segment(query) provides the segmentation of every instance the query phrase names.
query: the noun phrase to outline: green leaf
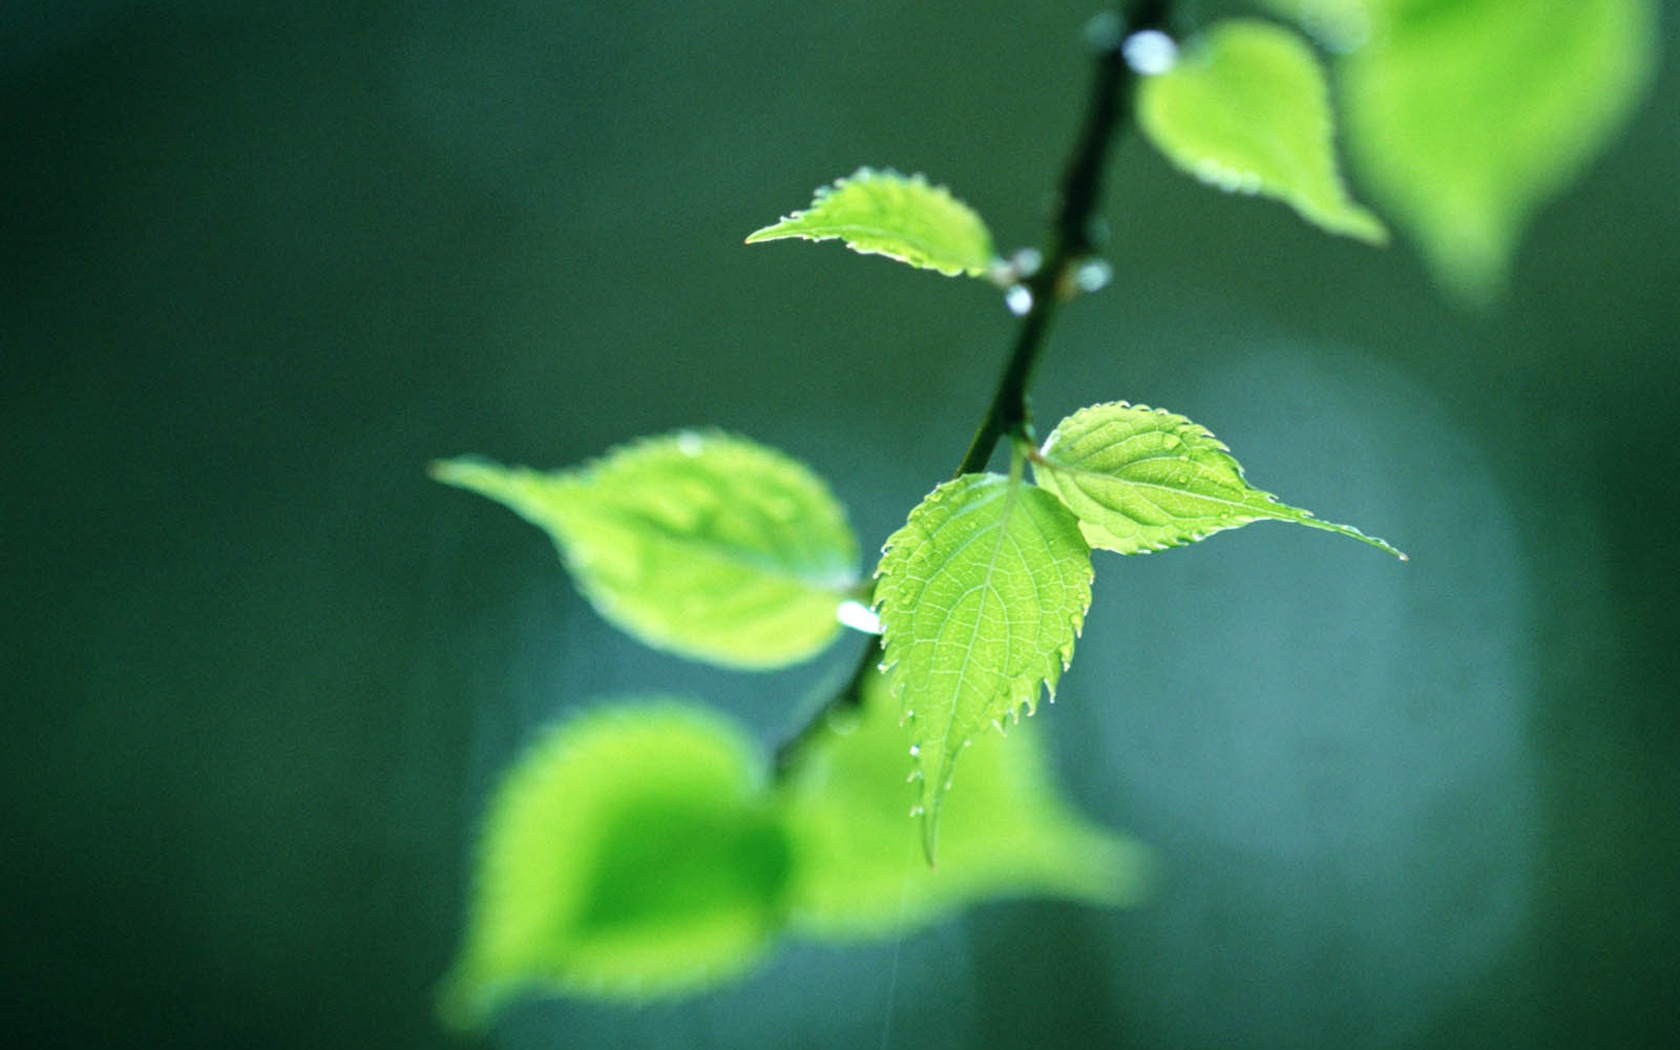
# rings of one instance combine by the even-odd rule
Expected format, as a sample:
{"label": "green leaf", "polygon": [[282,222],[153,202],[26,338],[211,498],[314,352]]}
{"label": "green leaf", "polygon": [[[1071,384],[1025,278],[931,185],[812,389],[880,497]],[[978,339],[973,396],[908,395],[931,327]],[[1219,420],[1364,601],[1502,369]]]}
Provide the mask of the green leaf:
{"label": "green leaf", "polygon": [[1343,52],[1361,46],[1371,35],[1372,5],[1383,0],[1259,0],[1259,5],[1295,21],[1332,51]]}
{"label": "green leaf", "polygon": [[987,226],[973,210],[942,188],[930,185],[921,174],[906,177],[891,170],[877,171],[866,167],[817,191],[811,207],[748,235],[746,244],[793,237],[815,240],[842,239],[850,249],[865,254],[879,254],[924,269],[933,269],[947,275],[985,276],[994,261],[993,241]]}
{"label": "green leaf", "polygon": [[1332,141],[1333,123],[1326,78],[1309,45],[1287,29],[1260,21],[1240,20],[1223,22],[1189,45],[1180,60],[1169,72],[1145,79],[1139,87],[1139,124],[1152,142],[1178,167],[1224,190],[1260,194],[1286,202],[1307,220],[1328,231],[1379,244],[1386,242],[1387,232],[1378,218],[1351,200],[1338,173]]}
{"label": "green leaf", "polygon": [[1055,498],[1016,479],[990,474],[969,474],[939,486],[911,513],[906,524],[887,540],[876,592],[893,692],[912,731],[925,855],[933,863],[942,804],[959,752],[981,731],[1036,705],[1041,686],[1051,691],[1069,660],[1090,599],[1090,551],[1072,514]]}
{"label": "green leaf", "polygon": [[1044,746],[1033,719],[1014,727],[1007,741],[994,732],[981,734],[963,756],[963,787],[945,800],[939,840],[940,866],[936,873],[922,861],[915,826],[907,820],[906,739],[884,677],[875,674],[864,682],[860,710],[831,717],[829,728],[813,740],[790,771],[784,789],[786,822],[795,863],[788,897],[792,931],[835,940],[899,935],[974,903],[1006,897],[1059,897],[1101,906],[1127,905],[1142,896],[1149,874],[1150,860],[1143,847],[1086,821],[1069,807],[1049,778]]}
{"label": "green leaf", "polygon": [[1575,180],[1614,137],[1652,80],[1656,39],[1655,4],[1642,0],[1581,0],[1539,4],[1529,0],[1372,0],[1370,41],[1340,59],[1341,96],[1352,157],[1374,196],[1418,240],[1438,280],[1470,303],[1485,302],[1501,292],[1516,243],[1538,207]]}
{"label": "green leaf", "polygon": [[1116,402],[1086,407],[1063,420],[1049,436],[1035,462],[1035,483],[1058,496],[1077,517],[1090,546],[1131,555],[1196,542],[1216,532],[1267,519],[1296,523],[1353,537],[1406,560],[1397,549],[1352,527],[1319,520],[1308,511],[1282,504],[1273,496],[1250,485],[1226,446],[1201,426],[1170,412]]}
{"label": "green leaf", "polygon": [[481,1024],[510,997],[528,989],[617,998],[645,998],[693,991],[738,973],[757,959],[780,928],[789,870],[789,846],[768,793],[759,749],[734,724],[700,706],[663,700],[596,710],[571,718],[535,744],[501,782],[484,820],[465,944],[439,1002],[444,1018],[462,1027]]}
{"label": "green leaf", "polygon": [[434,465],[435,478],[499,501],[551,534],[584,594],[607,619],[651,645],[727,666],[765,669],[806,659],[823,648],[840,628],[835,611],[856,584],[856,541],[841,508],[821,479],[800,463],[747,439],[720,433],[684,432],[634,443],[580,469],[545,474],[466,457]]}

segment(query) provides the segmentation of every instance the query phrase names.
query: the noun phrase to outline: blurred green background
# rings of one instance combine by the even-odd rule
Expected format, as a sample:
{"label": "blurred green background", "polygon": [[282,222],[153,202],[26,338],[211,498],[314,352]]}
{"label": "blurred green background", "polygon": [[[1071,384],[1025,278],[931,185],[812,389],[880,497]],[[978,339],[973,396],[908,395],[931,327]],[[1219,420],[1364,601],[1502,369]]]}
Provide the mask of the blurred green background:
{"label": "blurred green background", "polygon": [[[788,449],[831,478],[872,547],[959,458],[1013,329],[996,293],[822,247],[739,242],[861,163],[925,171],[980,208],[1004,244],[1035,242],[1086,85],[1077,34],[1093,3],[454,0],[258,3],[29,0],[0,9],[0,376],[4,376],[4,836],[6,1025],[29,1046],[444,1047],[430,999],[456,945],[475,817],[493,780],[541,724],[595,698],[657,689],[695,694],[777,736],[796,721],[808,690],[852,653],[772,676],[731,676],[649,653],[607,629],[568,585],[543,537],[504,511],[426,480],[429,459],[471,451],[535,465],[572,464],[636,434],[714,423]],[[1114,285],[1066,314],[1037,385],[1042,418],[1115,397],[1168,406],[1214,428],[1265,488],[1408,549],[1410,566],[1310,530],[1258,527],[1148,559],[1103,558],[1079,660],[1045,713],[1066,787],[1089,813],[1156,846],[1164,872],[1154,901],[1124,914],[1047,904],[997,904],[894,944],[786,947],[741,985],[640,1011],[561,1001],[519,1007],[490,1036],[497,1047],[1659,1046],[1680,1028],[1680,645],[1676,641],[1680,370],[1680,19],[1666,6],[1660,79],[1625,136],[1531,231],[1502,309],[1480,317],[1449,308],[1404,244],[1381,253],[1318,234],[1280,206],[1213,194],[1128,140],[1109,185]]]}

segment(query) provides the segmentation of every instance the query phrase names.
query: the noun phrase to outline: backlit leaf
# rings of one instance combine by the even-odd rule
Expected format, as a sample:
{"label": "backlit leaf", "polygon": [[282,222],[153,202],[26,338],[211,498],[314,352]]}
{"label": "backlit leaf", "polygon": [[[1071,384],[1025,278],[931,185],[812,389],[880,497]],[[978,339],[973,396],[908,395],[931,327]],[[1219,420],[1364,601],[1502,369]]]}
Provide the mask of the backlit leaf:
{"label": "backlit leaf", "polygon": [[991,474],[970,474],[938,486],[887,541],[876,592],[892,686],[913,743],[925,855],[933,862],[943,801],[959,753],[979,733],[1035,707],[1041,688],[1052,690],[1068,662],[1090,598],[1090,552],[1073,515],[1054,496],[1017,480]]}
{"label": "backlit leaf", "polygon": [[747,244],[792,237],[814,240],[840,239],[860,254],[879,254],[921,268],[934,269],[946,275],[984,276],[994,260],[993,240],[987,226],[974,211],[943,188],[930,185],[923,176],[864,168],[817,191],[812,206],[748,236]]}
{"label": "backlit leaf", "polygon": [[1350,200],[1337,169],[1333,143],[1333,123],[1327,80],[1310,46],[1290,30],[1257,20],[1224,21],[1188,44],[1176,65],[1165,73],[1143,79],[1139,89],[1139,124],[1153,143],[1178,167],[1224,190],[1259,194],[1284,201],[1309,221],[1329,231],[1379,244],[1388,237],[1380,219]]}
{"label": "backlit leaf", "polygon": [[1259,5],[1296,22],[1333,52],[1348,51],[1363,44],[1371,35],[1372,6],[1384,0],[1259,0]]}
{"label": "backlit leaf", "polygon": [[861,710],[831,717],[829,727],[800,756],[784,787],[786,820],[794,861],[789,897],[791,930],[811,936],[833,939],[896,936],[973,903],[1007,897],[1057,897],[1110,907],[1133,902],[1143,891],[1150,867],[1143,847],[1086,821],[1070,808],[1049,778],[1044,748],[1034,720],[1023,721],[1008,736],[982,732],[964,755],[961,787],[944,801],[939,837],[939,870],[931,871],[921,857],[917,827],[905,817],[911,794],[905,783],[907,740],[883,675],[865,681]]}
{"label": "backlit leaf", "polygon": [[1517,242],[1537,208],[1574,180],[1619,130],[1651,81],[1656,40],[1654,3],[1649,0],[1575,0],[1541,3],[1530,0],[1370,0],[1370,39],[1338,60],[1349,151],[1373,195],[1417,239],[1439,280],[1470,302],[1485,301],[1501,290]]}
{"label": "backlit leaf", "polygon": [[1219,531],[1267,519],[1296,523],[1353,537],[1404,559],[1400,551],[1350,526],[1323,521],[1250,485],[1226,446],[1204,428],[1177,414],[1116,402],[1087,407],[1063,420],[1047,438],[1033,470],[1037,484],[1058,496],[1077,516],[1086,539],[1094,547],[1131,555],[1195,542]]}
{"label": "backlit leaf", "polygon": [[856,581],[856,542],[842,510],[823,481],[796,460],[746,439],[721,433],[685,432],[632,444],[580,469],[543,473],[467,458],[436,464],[434,477],[503,503],[551,535],[584,594],[607,619],[650,644],[688,656],[730,666],[757,668],[780,666],[807,658],[823,648],[840,628],[835,613]]}
{"label": "backlit leaf", "polygon": [[465,943],[439,1003],[445,1018],[460,1026],[475,1026],[521,990],[555,991],[611,998],[644,998],[692,991],[735,975],[758,959],[780,927],[789,869],[789,847],[768,792],[759,749],[732,723],[698,705],[663,700],[600,709],[571,718],[535,744],[503,779],[484,819]]}

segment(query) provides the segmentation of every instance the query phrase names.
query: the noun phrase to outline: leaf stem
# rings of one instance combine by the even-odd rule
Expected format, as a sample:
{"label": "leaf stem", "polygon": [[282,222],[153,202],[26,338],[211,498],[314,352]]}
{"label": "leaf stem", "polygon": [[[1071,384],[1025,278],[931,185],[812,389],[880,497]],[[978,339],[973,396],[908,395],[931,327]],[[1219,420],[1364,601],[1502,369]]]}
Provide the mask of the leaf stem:
{"label": "leaf stem", "polygon": [[1134,0],[1122,4],[1119,13],[1107,13],[1093,20],[1087,34],[1094,47],[1096,66],[1083,127],[1062,176],[1057,212],[1048,232],[1044,263],[1026,282],[1032,297],[991,401],[955,474],[983,471],[1000,439],[1007,435],[1030,437],[1031,417],[1028,393],[1034,368],[1047,342],[1050,327],[1059,306],[1077,287],[1077,269],[1095,254],[1099,245],[1097,210],[1111,145],[1131,116],[1137,75],[1126,62],[1122,47],[1128,34],[1164,25],[1170,0]]}
{"label": "leaf stem", "polygon": [[830,719],[841,712],[861,706],[863,684],[879,662],[882,650],[880,638],[871,636],[867,641],[856,664],[844,684],[817,707],[809,718],[790,733],[775,747],[772,758],[772,772],[779,779],[784,777],[806,745],[828,727]]}
{"label": "leaf stem", "polygon": [[[1046,234],[1045,262],[1026,280],[1031,299],[989,406],[955,474],[981,472],[989,462],[999,440],[1012,435],[1031,445],[1031,421],[1028,394],[1033,372],[1045,346],[1058,305],[1078,291],[1078,268],[1091,260],[1099,248],[1098,215],[1104,173],[1113,142],[1131,118],[1137,75],[1127,63],[1122,46],[1131,33],[1164,27],[1172,0],[1122,0],[1116,11],[1100,15],[1090,23],[1086,35],[1094,50],[1095,70],[1082,129],[1065,168],[1059,189],[1057,212]],[[846,684],[776,747],[773,759],[776,776],[785,775],[805,745],[820,733],[832,714],[861,705],[863,683],[878,664],[883,650],[879,638],[870,638]]]}

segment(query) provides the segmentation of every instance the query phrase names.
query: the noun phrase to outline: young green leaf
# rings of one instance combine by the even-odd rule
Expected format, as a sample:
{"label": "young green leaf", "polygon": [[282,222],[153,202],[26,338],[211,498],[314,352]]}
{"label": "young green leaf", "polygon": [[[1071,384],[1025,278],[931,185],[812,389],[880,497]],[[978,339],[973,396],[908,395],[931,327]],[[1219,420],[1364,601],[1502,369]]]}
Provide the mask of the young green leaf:
{"label": "young green leaf", "polygon": [[1387,230],[1374,215],[1351,200],[1338,173],[1332,141],[1333,123],[1326,78],[1309,45],[1289,30],[1258,20],[1224,21],[1190,44],[1174,68],[1139,84],[1139,121],[1144,134],[1178,167],[1225,190],[1262,194],[1285,202],[1306,219],[1328,231],[1379,244],[1387,241]]}
{"label": "young green leaf", "polygon": [[936,270],[945,275],[985,276],[995,259],[991,233],[978,214],[943,188],[930,185],[921,174],[906,177],[891,170],[878,171],[866,167],[817,191],[811,207],[748,235],[746,243],[797,237],[813,240],[842,239],[850,249],[863,254],[880,254],[916,267]]}
{"label": "young green leaf", "polygon": [[911,729],[925,852],[930,864],[934,859],[942,802],[959,752],[981,731],[1035,706],[1042,687],[1051,691],[1069,660],[1090,599],[1091,567],[1089,549],[1072,514],[1055,498],[1016,479],[990,474],[968,474],[937,487],[887,541],[876,592],[893,692]]}
{"label": "young green leaf", "polygon": [[755,961],[780,927],[789,869],[788,843],[768,794],[760,751],[733,723],[697,705],[665,701],[596,710],[571,719],[534,745],[500,784],[484,820],[465,945],[439,1001],[442,1014],[459,1027],[480,1025],[509,998],[528,988],[615,998],[644,998],[689,992],[733,975]]}
{"label": "young green leaf", "polygon": [[841,508],[823,481],[800,463],[745,438],[719,433],[684,432],[634,443],[578,470],[542,473],[466,458],[436,464],[434,477],[505,504],[552,536],[584,594],[608,620],[652,645],[718,664],[750,668],[776,667],[808,658],[826,645],[840,628],[835,613],[856,582],[856,541]]}
{"label": "young green leaf", "polygon": [[859,710],[840,716],[800,754],[783,787],[785,820],[794,860],[788,897],[791,931],[830,940],[900,935],[973,903],[1005,897],[1057,897],[1105,907],[1133,903],[1143,893],[1150,867],[1147,852],[1139,845],[1092,824],[1073,811],[1050,780],[1043,743],[1033,719],[1014,727],[1008,740],[983,732],[963,755],[962,787],[945,801],[940,827],[940,868],[934,873],[921,861],[915,827],[906,820],[905,735],[884,676],[872,675],[864,683]]}
{"label": "young green leaf", "polygon": [[1486,302],[1501,290],[1515,245],[1535,210],[1572,181],[1613,138],[1651,82],[1656,45],[1655,4],[1646,0],[1591,0],[1538,4],[1530,0],[1460,0],[1451,4],[1416,0],[1370,0],[1370,41],[1338,59],[1350,153],[1375,196],[1417,238],[1439,281],[1471,303]]}
{"label": "young green leaf", "polygon": [[1405,560],[1406,556],[1382,540],[1370,537],[1350,526],[1323,521],[1250,485],[1227,447],[1204,428],[1179,415],[1117,401],[1084,408],[1065,419],[1053,430],[1035,461],[1035,483],[1058,496],[1078,518],[1086,540],[1094,547],[1131,555],[1196,542],[1216,532],[1267,519],[1296,523],[1353,537]]}

